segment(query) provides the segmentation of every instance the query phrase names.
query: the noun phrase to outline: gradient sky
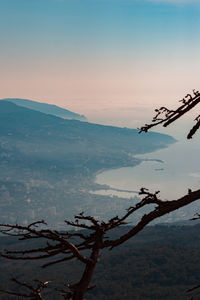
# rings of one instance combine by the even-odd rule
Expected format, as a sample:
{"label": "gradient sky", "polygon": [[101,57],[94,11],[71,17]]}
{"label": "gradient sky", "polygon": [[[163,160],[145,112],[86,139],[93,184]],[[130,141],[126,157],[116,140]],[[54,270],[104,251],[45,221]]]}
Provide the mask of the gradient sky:
{"label": "gradient sky", "polygon": [[87,116],[90,121],[131,127],[139,125],[141,121],[152,115],[152,108],[168,103],[172,107],[186,94],[194,88],[199,89],[200,67],[200,1],[162,0],[68,0],[0,0],[0,98],[14,97],[31,99],[44,102],[56,104]]}

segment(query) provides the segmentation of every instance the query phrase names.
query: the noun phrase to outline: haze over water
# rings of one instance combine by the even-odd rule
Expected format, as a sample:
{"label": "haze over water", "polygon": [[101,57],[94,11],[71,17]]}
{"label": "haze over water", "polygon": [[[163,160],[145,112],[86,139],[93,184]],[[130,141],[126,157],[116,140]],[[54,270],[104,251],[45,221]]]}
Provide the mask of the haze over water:
{"label": "haze over water", "polygon": [[[162,162],[154,161],[144,161],[140,164],[134,167],[129,167],[106,171],[97,176],[96,181],[101,184],[107,184],[114,188],[128,190],[138,190],[142,187],[146,187],[152,191],[161,190],[161,198],[171,200],[182,196],[188,192],[188,188],[194,190],[199,188],[200,184],[200,171],[199,158],[200,140],[198,136],[189,141],[182,137],[179,132],[179,140],[175,143],[164,149],[158,150],[154,152],[135,156],[142,159],[151,159],[162,160]],[[131,197],[129,193],[128,197]],[[121,194],[118,192],[114,192],[116,193]]]}

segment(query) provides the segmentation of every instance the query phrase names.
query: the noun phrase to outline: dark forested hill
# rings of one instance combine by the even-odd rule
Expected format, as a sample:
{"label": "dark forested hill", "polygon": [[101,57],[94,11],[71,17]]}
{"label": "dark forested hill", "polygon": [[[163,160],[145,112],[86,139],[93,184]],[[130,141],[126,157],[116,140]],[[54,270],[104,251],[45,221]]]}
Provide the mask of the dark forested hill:
{"label": "dark forested hill", "polygon": [[[200,257],[199,252],[200,242],[199,235],[200,225],[194,226],[160,226],[148,227],[142,232],[128,242],[112,251],[107,251],[101,255],[95,274],[93,282],[97,286],[86,295],[87,300],[163,300],[189,300],[192,294],[187,294],[186,290],[200,284],[200,278],[199,274],[200,264]],[[45,299],[52,300],[58,300],[63,299],[54,292],[55,286],[61,288],[64,283],[73,283],[77,281],[80,276],[82,265],[76,261],[62,263],[58,265],[54,265],[45,269],[39,268],[41,261],[27,262],[20,261],[20,262],[6,260],[2,258],[0,261],[0,269],[1,283],[0,288],[15,288],[15,285],[9,282],[9,278],[14,275],[20,280],[29,280],[37,278],[54,281],[49,286],[49,290],[43,291],[47,294]],[[25,241],[17,242],[14,238],[8,237],[0,237],[0,248],[9,248],[16,249],[20,247],[23,249],[27,246]],[[8,296],[1,295],[0,299],[7,300]],[[125,228],[118,229],[114,234],[119,234],[119,230],[128,230]],[[199,289],[193,293],[199,294]],[[199,295],[193,299],[198,300]]]}
{"label": "dark forested hill", "polygon": [[45,103],[38,102],[26,99],[12,98],[5,98],[7,99],[2,99],[2,101],[8,101],[20,106],[24,107],[38,111],[48,114],[54,115],[65,119],[75,119],[83,121],[85,121],[87,120],[85,116],[72,112],[66,109],[62,108],[58,106]]}
{"label": "dark forested hill", "polygon": [[52,223],[60,221],[83,209],[89,213],[103,215],[116,212],[122,207],[121,199],[89,194],[90,189],[94,186],[93,177],[97,170],[136,165],[140,161],[134,158],[134,154],[152,151],[174,142],[173,137],[156,133],[143,134],[139,135],[137,130],[107,126],[72,120],[67,120],[16,105],[8,101],[0,101],[0,166],[1,170],[0,179],[0,205],[2,221],[19,221],[28,222],[35,219],[48,218]]}

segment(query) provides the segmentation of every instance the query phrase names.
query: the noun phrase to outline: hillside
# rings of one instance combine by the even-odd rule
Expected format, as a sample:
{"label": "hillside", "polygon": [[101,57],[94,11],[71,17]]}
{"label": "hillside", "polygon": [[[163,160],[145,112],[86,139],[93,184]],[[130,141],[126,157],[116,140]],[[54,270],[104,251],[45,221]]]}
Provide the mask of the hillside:
{"label": "hillside", "polygon": [[8,101],[20,106],[28,108],[34,110],[44,113],[53,115],[66,119],[74,119],[83,121],[87,121],[86,117],[83,115],[78,114],[58,106],[45,103],[37,102],[32,100],[16,98],[4,98],[6,99],[2,99],[2,101]]}
{"label": "hillside", "polygon": [[[95,288],[88,292],[86,296],[86,300],[134,300],[188,300],[193,295],[198,295],[194,299],[199,299],[199,290],[193,292],[188,294],[186,290],[200,284],[199,273],[200,263],[199,250],[200,244],[199,235],[200,225],[194,226],[150,226],[145,228],[142,232],[126,243],[118,247],[111,251],[107,251],[101,255],[92,284],[96,284]],[[0,288],[5,287],[14,289],[17,286],[10,282],[9,278],[14,275],[21,280],[28,280],[39,278],[42,280],[53,280],[48,289],[44,291],[47,300],[61,299],[53,288],[58,287],[61,289],[63,284],[67,282],[74,283],[80,276],[82,264],[76,261],[70,261],[51,266],[45,269],[40,268],[42,261],[27,262],[19,261],[12,261],[0,258],[0,274],[2,278]],[[0,237],[0,248],[23,249],[27,247],[28,241],[17,241],[11,237]],[[120,232],[124,232],[128,229],[125,227],[117,230],[115,234],[120,234]],[[7,300],[8,296],[1,295],[1,300]],[[32,246],[37,242],[31,241]],[[41,243],[36,243],[39,248]]]}
{"label": "hillside", "polygon": [[137,130],[87,123],[76,120],[67,120],[18,106],[8,101],[0,101],[0,166],[1,170],[0,181],[0,205],[2,222],[13,222],[18,221],[26,223],[36,219],[46,219],[50,222],[58,225],[66,218],[82,210],[105,217],[109,217],[130,204],[131,200],[123,201],[117,197],[112,198],[105,196],[90,194],[90,188],[95,189],[94,176],[98,170],[136,165],[139,161],[133,154],[149,152],[168,145],[175,141],[172,137],[156,133],[143,134],[139,135]]}
{"label": "hillside", "polygon": [[[30,142],[35,142],[36,149],[39,141],[45,146],[48,144],[51,148],[46,148],[47,152],[52,152],[56,142],[57,143],[56,150],[61,150],[61,144],[62,144],[68,147],[63,148],[65,154],[70,152],[87,153],[89,152],[95,154],[95,151],[101,152],[110,152],[114,153],[123,152],[134,154],[149,152],[159,148],[166,147],[166,145],[174,142],[175,140],[170,136],[157,133],[138,134],[138,130],[101,125],[78,121],[76,120],[66,120],[34,111],[23,107],[18,106],[6,101],[0,103],[0,116],[1,136],[8,138],[12,144],[13,139],[26,142],[27,144]],[[39,148],[41,152],[43,150]]]}

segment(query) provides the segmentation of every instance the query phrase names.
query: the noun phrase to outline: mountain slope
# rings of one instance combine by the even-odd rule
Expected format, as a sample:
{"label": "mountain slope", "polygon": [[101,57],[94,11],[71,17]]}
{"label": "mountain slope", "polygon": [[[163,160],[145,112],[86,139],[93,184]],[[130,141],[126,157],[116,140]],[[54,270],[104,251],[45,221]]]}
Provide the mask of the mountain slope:
{"label": "mountain slope", "polygon": [[168,145],[175,141],[172,137],[156,133],[138,134],[137,130],[87,123],[76,120],[68,120],[18,106],[8,101],[0,101],[0,200],[1,222],[21,222],[25,224],[34,220],[44,219],[59,226],[61,221],[81,211],[85,211],[89,214],[96,215],[106,218],[116,215],[123,209],[132,205],[132,200],[126,200],[118,198],[91,194],[90,189],[100,188],[94,182],[94,177],[97,172],[103,169],[118,168],[128,166],[133,166],[139,163],[139,159],[134,158],[134,154],[149,152]]}
{"label": "mountain slope", "polygon": [[75,119],[83,121],[87,121],[86,117],[82,115],[72,112],[66,109],[62,108],[58,106],[45,103],[38,102],[26,99],[12,98],[6,98],[1,100],[6,101],[8,101],[20,106],[28,108],[34,110],[39,111],[43,113],[54,115],[65,119]]}
{"label": "mountain slope", "polygon": [[34,153],[41,154],[45,154],[44,160],[48,157],[53,158],[59,155],[59,159],[75,153],[94,156],[114,154],[126,155],[131,154],[150,152],[158,148],[164,147],[168,144],[173,143],[175,140],[170,136],[157,133],[139,134],[137,130],[110,126],[106,126],[73,120],[65,120],[51,115],[47,115],[33,110],[18,106],[10,102],[2,101],[0,104],[0,124],[1,130],[0,135],[9,139],[9,145],[13,144],[21,153],[34,156]]}

